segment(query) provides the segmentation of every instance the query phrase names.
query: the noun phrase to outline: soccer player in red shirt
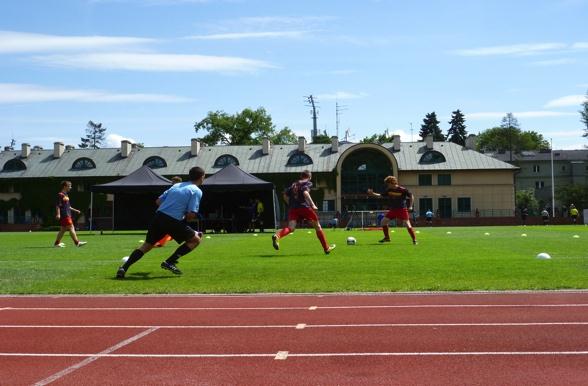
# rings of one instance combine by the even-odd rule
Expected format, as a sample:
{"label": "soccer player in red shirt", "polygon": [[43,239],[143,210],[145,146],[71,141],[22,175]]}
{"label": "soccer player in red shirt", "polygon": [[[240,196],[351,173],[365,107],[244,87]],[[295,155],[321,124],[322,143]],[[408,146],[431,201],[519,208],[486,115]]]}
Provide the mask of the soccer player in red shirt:
{"label": "soccer player in red shirt", "polygon": [[382,221],[382,225],[384,237],[379,243],[390,242],[389,229],[388,223],[393,219],[401,219],[412,239],[414,245],[417,245],[417,242],[414,231],[409,220],[409,211],[413,210],[412,206],[414,201],[414,196],[408,189],[398,184],[398,179],[394,176],[389,176],[384,179],[386,186],[384,193],[376,193],[370,188],[367,192],[369,196],[384,198],[383,199],[387,200],[388,211]]}
{"label": "soccer player in red shirt", "polygon": [[56,219],[60,224],[60,230],[57,235],[56,239],[54,243],[54,247],[65,247],[65,244],[61,242],[61,240],[66,231],[69,231],[70,235],[76,246],[81,247],[87,243],[79,240],[76,233],[72,218],[72,211],[80,215],[80,210],[71,207],[70,200],[68,194],[72,187],[72,183],[69,181],[63,181],[61,184],[61,191],[57,194],[56,213]]}
{"label": "soccer player in red shirt", "polygon": [[272,236],[273,247],[279,251],[279,240],[294,231],[299,220],[308,220],[314,228],[317,236],[324,250],[325,254],[328,254],[337,246],[328,244],[323,230],[321,226],[316,212],[317,208],[310,195],[310,190],[312,186],[311,177],[311,172],[307,170],[302,172],[298,181],[294,182],[284,191],[283,196],[289,208],[288,215],[288,226],[282,229]]}

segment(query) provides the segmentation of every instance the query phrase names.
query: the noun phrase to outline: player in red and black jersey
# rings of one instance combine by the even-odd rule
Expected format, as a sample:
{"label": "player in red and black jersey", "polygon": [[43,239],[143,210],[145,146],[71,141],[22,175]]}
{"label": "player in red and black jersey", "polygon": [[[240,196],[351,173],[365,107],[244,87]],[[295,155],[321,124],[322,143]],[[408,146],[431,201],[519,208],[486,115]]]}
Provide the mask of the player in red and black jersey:
{"label": "player in red and black jersey", "polygon": [[328,244],[317,215],[315,211],[318,210],[310,195],[310,190],[312,186],[311,177],[311,172],[306,170],[301,173],[300,180],[294,182],[284,191],[283,196],[289,208],[288,215],[288,226],[282,229],[272,236],[273,247],[279,251],[279,239],[283,238],[294,231],[299,220],[308,220],[314,228],[323,248],[325,254],[329,254],[336,246]]}
{"label": "player in red and black jersey", "polygon": [[66,231],[69,231],[70,235],[76,246],[81,247],[87,243],[79,240],[76,233],[72,218],[72,211],[78,214],[81,214],[79,210],[72,207],[70,201],[68,194],[72,187],[72,183],[69,181],[63,181],[61,184],[61,191],[57,194],[56,213],[56,219],[60,224],[60,230],[57,235],[54,245],[56,247],[65,247],[65,244],[61,242],[61,240]]}
{"label": "player in red and black jersey", "polygon": [[414,245],[418,244],[415,235],[415,234],[409,219],[409,211],[413,210],[412,206],[414,201],[414,198],[411,192],[406,188],[399,185],[396,177],[392,176],[388,176],[384,180],[386,187],[385,191],[381,193],[376,193],[371,189],[367,190],[368,195],[375,197],[379,197],[386,200],[388,211],[382,221],[382,226],[384,234],[384,238],[380,241],[381,243],[390,242],[389,229],[388,223],[393,219],[401,219],[412,239]]}

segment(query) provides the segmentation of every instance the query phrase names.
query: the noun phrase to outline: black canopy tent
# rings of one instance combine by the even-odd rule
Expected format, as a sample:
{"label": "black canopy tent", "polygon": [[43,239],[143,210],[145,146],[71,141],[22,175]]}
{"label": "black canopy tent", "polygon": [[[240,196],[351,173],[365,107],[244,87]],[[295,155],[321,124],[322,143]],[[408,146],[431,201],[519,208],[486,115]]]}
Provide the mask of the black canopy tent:
{"label": "black canopy tent", "polygon": [[225,167],[210,177],[206,178],[201,188],[204,192],[200,211],[203,215],[205,220],[226,219],[231,219],[233,231],[243,231],[247,229],[250,219],[251,200],[258,198],[264,205],[263,223],[265,227],[274,229],[277,223],[278,210],[274,184],[258,178],[244,171],[237,166],[230,164]]}
{"label": "black canopy tent", "polygon": [[[117,199],[113,198],[112,211],[112,229],[138,229],[145,228],[150,221],[157,207],[155,201],[158,196],[172,185],[172,182],[166,178],[159,175],[146,166],[143,166],[130,174],[118,180],[103,184],[95,185],[91,187],[90,221],[90,230],[93,229],[93,196],[94,192],[103,193],[113,193]],[[115,214],[116,212],[119,216],[115,225]]]}

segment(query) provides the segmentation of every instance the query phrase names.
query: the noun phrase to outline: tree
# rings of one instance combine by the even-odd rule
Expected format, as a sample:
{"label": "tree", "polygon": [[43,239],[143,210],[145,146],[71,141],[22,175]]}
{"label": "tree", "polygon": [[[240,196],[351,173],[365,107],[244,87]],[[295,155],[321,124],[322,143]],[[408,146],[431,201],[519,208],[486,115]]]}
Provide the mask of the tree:
{"label": "tree", "polygon": [[568,184],[556,187],[556,197],[559,202],[563,205],[567,207],[573,203],[579,210],[583,209],[588,208],[588,185],[574,184]]}
{"label": "tree", "polygon": [[269,138],[275,143],[279,143],[273,141],[292,141],[294,144],[298,137],[287,127],[279,131],[276,130],[271,117],[264,108],[260,107],[256,110],[246,108],[242,112],[230,115],[223,111],[209,112],[207,116],[199,122],[195,123],[194,128],[197,133],[201,131],[205,131],[209,133],[199,139],[207,145],[243,145],[260,144],[263,138]]}
{"label": "tree", "polygon": [[581,115],[581,121],[584,125],[584,132],[583,137],[588,137],[588,91],[587,91],[585,100],[582,104],[582,110],[579,111]]}
{"label": "tree", "polygon": [[467,134],[465,122],[465,116],[459,109],[452,112],[452,117],[449,122],[450,126],[447,133],[447,141],[458,144],[458,145],[465,146],[465,141],[467,137]]}
{"label": "tree", "polygon": [[298,139],[297,135],[293,132],[287,127],[284,127],[282,130],[278,131],[273,135],[269,138],[272,144],[280,145],[291,144],[296,144]]}
{"label": "tree", "polygon": [[515,197],[516,207],[520,209],[526,208],[532,213],[538,210],[539,204],[535,196],[534,189],[523,190],[517,191]]}
{"label": "tree", "polygon": [[388,131],[387,129],[384,133],[380,134],[373,134],[373,135],[369,137],[365,137],[359,142],[362,143],[372,143],[381,144],[386,143],[393,142],[393,136],[389,135]]}
{"label": "tree", "polygon": [[422,142],[428,135],[432,135],[434,141],[444,141],[445,139],[444,135],[439,127],[439,122],[436,116],[436,112],[432,112],[427,114],[423,120],[423,124],[421,125],[421,129],[419,133]]}
{"label": "tree", "polygon": [[549,142],[544,139],[542,135],[534,131],[522,131],[519,127],[517,119],[510,112],[502,120],[501,126],[488,129],[479,134],[477,144],[477,149],[481,151],[507,151],[517,153],[526,150],[541,150],[550,148]]}
{"label": "tree", "polygon": [[102,126],[102,123],[96,123],[90,120],[87,124],[86,129],[86,138],[81,138],[81,142],[79,145],[80,148],[84,148],[99,149],[102,144],[105,140],[105,132],[107,128]]}
{"label": "tree", "polygon": [[315,144],[329,144],[331,143],[331,139],[329,135],[327,133],[325,129],[322,134],[319,134],[312,138],[312,143]]}

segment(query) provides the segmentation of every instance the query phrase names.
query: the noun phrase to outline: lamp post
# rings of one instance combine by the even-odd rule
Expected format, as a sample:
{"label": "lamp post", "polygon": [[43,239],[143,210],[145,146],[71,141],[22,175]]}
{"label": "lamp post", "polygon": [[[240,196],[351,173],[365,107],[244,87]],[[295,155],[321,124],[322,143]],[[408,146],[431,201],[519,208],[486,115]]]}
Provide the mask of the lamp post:
{"label": "lamp post", "polygon": [[553,148],[553,143],[552,138],[550,138],[550,142],[551,166],[551,185],[552,205],[552,217],[555,217],[555,196],[554,173],[554,169]]}

